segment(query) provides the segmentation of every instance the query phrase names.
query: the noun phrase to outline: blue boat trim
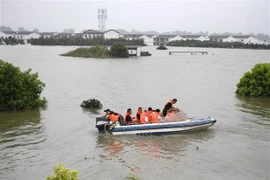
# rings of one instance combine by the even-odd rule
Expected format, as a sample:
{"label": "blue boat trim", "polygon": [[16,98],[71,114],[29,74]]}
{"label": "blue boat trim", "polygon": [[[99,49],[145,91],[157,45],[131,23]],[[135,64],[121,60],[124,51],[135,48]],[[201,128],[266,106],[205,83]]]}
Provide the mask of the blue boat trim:
{"label": "blue boat trim", "polygon": [[[116,127],[112,129],[112,132],[116,132],[131,131],[141,130],[158,129],[172,128],[183,127],[190,127],[203,125],[210,124],[212,123],[213,125],[216,121],[217,120],[208,119],[204,119],[206,120],[197,121],[193,121],[184,123],[172,124],[165,124],[161,123],[153,125],[143,126],[139,126],[131,125]],[[151,133],[154,134],[154,133],[155,132]],[[157,131],[156,133],[158,133]]]}

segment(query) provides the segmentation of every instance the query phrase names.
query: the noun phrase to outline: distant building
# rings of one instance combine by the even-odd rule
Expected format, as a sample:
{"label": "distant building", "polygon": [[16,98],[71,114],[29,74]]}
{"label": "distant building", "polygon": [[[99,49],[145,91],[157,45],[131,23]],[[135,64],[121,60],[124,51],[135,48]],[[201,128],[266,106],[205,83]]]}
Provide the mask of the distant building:
{"label": "distant building", "polygon": [[57,34],[56,32],[42,32],[40,33],[41,37],[45,38],[49,38]]}
{"label": "distant building", "polygon": [[241,42],[245,44],[252,44],[250,43],[257,44],[258,43],[258,39],[255,38],[251,36],[233,36],[233,38],[235,38],[237,42]]}
{"label": "distant building", "polygon": [[123,34],[124,39],[129,40],[138,40],[145,34]]}
{"label": "distant building", "polygon": [[187,40],[192,40],[205,41],[209,41],[210,40],[208,36],[198,35],[181,35],[181,37]]}
{"label": "distant building", "polygon": [[104,32],[90,29],[89,30],[83,31],[83,38],[86,39],[90,39],[100,37],[104,35]]}
{"label": "distant building", "polygon": [[104,38],[107,39],[118,39],[120,34],[119,33],[118,31],[111,29],[104,31]]}
{"label": "distant building", "polygon": [[154,38],[156,38],[156,36],[154,35],[143,35],[140,37],[139,38],[144,40],[144,44],[146,44],[148,46],[153,46],[154,44]]}

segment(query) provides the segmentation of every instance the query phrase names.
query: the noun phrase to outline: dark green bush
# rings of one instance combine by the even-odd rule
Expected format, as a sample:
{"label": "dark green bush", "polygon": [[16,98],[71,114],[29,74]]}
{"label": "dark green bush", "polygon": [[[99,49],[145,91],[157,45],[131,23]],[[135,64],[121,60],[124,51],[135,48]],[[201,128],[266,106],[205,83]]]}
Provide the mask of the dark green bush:
{"label": "dark green bush", "polygon": [[120,44],[116,44],[112,45],[112,46],[110,50],[110,53],[112,57],[128,58],[129,56],[128,50],[127,49],[124,45]]}
{"label": "dark green bush", "polygon": [[236,92],[238,95],[249,96],[266,96],[270,97],[270,63],[259,63],[261,64],[257,64],[251,69],[251,73],[250,71],[245,73],[243,77],[241,78],[239,83],[237,84],[237,88]]}
{"label": "dark green bush", "polygon": [[43,82],[38,79],[38,73],[31,74],[31,68],[24,72],[21,71],[19,67],[15,67],[10,63],[5,62],[2,60],[0,60],[0,111],[13,110],[19,110],[36,108],[44,106],[46,103],[46,98],[40,99],[40,95],[45,85]]}

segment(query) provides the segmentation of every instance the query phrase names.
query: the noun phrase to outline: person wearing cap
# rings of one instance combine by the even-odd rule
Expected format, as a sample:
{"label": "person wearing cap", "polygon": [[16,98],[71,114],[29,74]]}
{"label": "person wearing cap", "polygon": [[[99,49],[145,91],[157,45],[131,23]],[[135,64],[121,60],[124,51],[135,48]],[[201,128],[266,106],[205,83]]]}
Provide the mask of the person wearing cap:
{"label": "person wearing cap", "polygon": [[109,110],[111,109],[107,109],[103,111],[106,113],[103,117],[108,117],[109,116],[111,111]]}
{"label": "person wearing cap", "polygon": [[167,101],[167,102],[164,107],[163,110],[163,115],[166,116],[167,115],[167,111],[170,109],[173,109],[175,107],[173,106],[177,101],[178,100],[174,98],[174,99]]}

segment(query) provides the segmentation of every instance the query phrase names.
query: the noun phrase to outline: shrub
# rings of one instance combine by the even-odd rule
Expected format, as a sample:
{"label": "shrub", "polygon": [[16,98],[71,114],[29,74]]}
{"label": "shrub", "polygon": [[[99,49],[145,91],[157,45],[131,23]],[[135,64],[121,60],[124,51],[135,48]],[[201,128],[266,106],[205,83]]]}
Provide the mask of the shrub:
{"label": "shrub", "polygon": [[245,73],[243,77],[241,78],[239,83],[237,84],[237,88],[236,92],[238,95],[249,96],[266,96],[270,97],[270,63],[259,63],[261,64],[257,64],[251,69],[251,73],[250,71]]}
{"label": "shrub", "polygon": [[120,44],[115,44],[111,46],[110,52],[111,56],[116,57],[124,58],[128,58],[129,56],[128,50],[127,49],[124,45]]}
{"label": "shrub", "polygon": [[60,164],[56,166],[55,165],[54,170],[55,176],[51,175],[48,175],[46,179],[49,180],[78,180],[78,174],[79,172],[75,170],[70,170],[69,168],[65,168],[62,164]]}
{"label": "shrub", "polygon": [[101,109],[103,106],[99,100],[93,99],[90,99],[83,101],[81,105],[81,107],[88,108],[90,108]]}
{"label": "shrub", "polygon": [[40,99],[40,95],[42,91],[46,84],[38,79],[38,73],[31,74],[31,68],[24,72],[21,71],[19,67],[15,67],[10,63],[5,62],[2,60],[0,60],[0,111],[13,110],[19,110],[36,108],[44,106],[46,103],[46,98]]}

